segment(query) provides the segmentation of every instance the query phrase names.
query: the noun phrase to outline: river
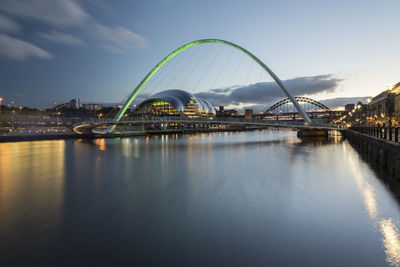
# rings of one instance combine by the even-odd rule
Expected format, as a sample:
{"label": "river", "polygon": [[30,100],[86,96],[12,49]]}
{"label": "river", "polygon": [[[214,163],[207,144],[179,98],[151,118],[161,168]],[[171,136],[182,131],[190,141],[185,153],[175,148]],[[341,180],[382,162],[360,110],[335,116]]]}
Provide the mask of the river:
{"label": "river", "polygon": [[400,266],[400,239],[398,229],[400,222],[399,200],[392,186],[367,163],[349,143],[339,137],[331,137],[327,140],[299,140],[293,131],[266,130],[249,132],[151,136],[147,137],[86,140],[64,140],[0,143],[0,266],[101,266],[307,266]]}

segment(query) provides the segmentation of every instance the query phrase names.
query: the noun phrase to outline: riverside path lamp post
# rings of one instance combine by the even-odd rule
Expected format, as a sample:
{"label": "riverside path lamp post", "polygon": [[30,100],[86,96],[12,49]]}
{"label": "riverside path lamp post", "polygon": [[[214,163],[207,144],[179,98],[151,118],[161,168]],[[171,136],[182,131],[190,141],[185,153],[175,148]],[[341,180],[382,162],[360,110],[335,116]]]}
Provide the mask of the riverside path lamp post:
{"label": "riverside path lamp post", "polygon": [[3,99],[4,98],[0,97],[0,115],[1,113],[2,101]]}
{"label": "riverside path lamp post", "polygon": [[12,118],[11,123],[11,132],[13,132],[14,128],[14,119],[15,111],[12,111],[11,114],[11,120]]}

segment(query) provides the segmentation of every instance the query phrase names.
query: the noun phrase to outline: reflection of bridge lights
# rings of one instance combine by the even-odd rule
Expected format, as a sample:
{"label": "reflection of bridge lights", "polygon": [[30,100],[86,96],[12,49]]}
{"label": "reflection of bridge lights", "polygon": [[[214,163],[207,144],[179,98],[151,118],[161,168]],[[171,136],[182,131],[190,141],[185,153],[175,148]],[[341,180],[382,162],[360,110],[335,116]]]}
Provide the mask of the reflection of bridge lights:
{"label": "reflection of bridge lights", "polygon": [[93,142],[97,145],[98,145],[100,150],[102,151],[106,151],[106,142],[104,138],[102,139],[97,139]]}

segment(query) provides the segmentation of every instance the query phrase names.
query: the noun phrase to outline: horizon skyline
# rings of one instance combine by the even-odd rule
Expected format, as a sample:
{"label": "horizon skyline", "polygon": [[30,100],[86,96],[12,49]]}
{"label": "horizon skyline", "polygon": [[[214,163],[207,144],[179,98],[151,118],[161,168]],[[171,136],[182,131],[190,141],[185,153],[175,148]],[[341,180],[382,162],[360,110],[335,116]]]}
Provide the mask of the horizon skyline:
{"label": "horizon skyline", "polygon": [[[159,60],[184,43],[198,39],[213,37],[235,42],[252,52],[269,66],[286,83],[293,83],[287,88],[293,93],[299,91],[317,100],[326,100],[347,97],[372,97],[399,82],[395,70],[396,59],[400,54],[395,45],[400,39],[391,29],[395,22],[395,7],[400,7],[397,1],[389,1],[384,5],[378,5],[378,1],[319,3],[315,1],[303,1],[296,3],[285,1],[279,3],[256,1],[246,5],[240,1],[214,3],[207,1],[203,3],[187,3],[180,1],[161,1],[126,3],[122,2],[61,0],[52,2],[40,0],[15,2],[6,0],[0,3],[0,69],[3,81],[0,96],[4,98],[4,106],[14,100],[17,106],[48,107],[55,102],[65,102],[77,97],[86,102],[120,103]],[[270,82],[254,78],[247,84],[227,85],[230,93],[222,96],[232,102],[237,103],[240,90],[262,82],[268,87]],[[225,87],[221,86],[208,87],[200,83],[199,94],[211,93]],[[271,34],[263,35],[259,32],[265,25]],[[283,10],[289,19],[281,21],[279,14]],[[206,15],[207,19],[199,23],[195,20]],[[186,28],[175,27],[185,20]],[[340,18],[336,16],[334,11],[342,11]],[[231,19],[238,16],[244,17],[236,21]],[[306,9],[313,3],[313,11]],[[177,29],[170,33],[165,29]],[[201,86],[210,90],[203,92]],[[49,13],[42,14],[41,10],[45,10]]]}

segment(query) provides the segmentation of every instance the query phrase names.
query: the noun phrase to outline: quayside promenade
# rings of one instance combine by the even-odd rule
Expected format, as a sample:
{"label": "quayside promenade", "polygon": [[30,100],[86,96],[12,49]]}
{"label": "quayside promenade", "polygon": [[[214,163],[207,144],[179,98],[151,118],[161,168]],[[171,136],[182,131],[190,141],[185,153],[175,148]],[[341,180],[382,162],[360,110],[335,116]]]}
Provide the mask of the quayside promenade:
{"label": "quayside promenade", "polygon": [[373,163],[386,170],[393,179],[400,182],[400,154],[399,131],[399,127],[380,127],[372,126],[370,127],[353,127],[343,132],[346,139],[357,148],[358,151],[366,158]]}

